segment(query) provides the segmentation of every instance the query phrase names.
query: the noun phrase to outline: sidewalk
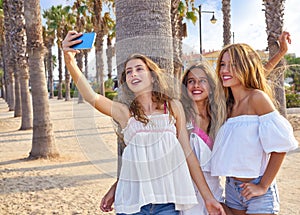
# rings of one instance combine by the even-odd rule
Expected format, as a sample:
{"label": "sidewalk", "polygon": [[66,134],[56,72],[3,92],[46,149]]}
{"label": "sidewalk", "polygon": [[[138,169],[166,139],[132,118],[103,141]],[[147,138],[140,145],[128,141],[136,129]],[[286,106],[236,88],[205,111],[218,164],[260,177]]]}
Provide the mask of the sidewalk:
{"label": "sidewalk", "polygon": [[60,214],[64,215],[73,214],[102,214],[99,208],[101,198],[115,180],[117,166],[116,157],[116,137],[113,129],[113,125],[110,118],[93,111],[88,104],[79,104],[75,101],[71,101],[57,100],[56,98],[50,100],[50,110],[56,144],[61,156],[58,160],[44,160],[26,161],[31,148],[32,130],[26,131],[19,131],[20,121],[22,119],[13,117],[13,112],[9,112],[6,103],[0,98],[0,185],[1,189],[0,194],[0,214]]}

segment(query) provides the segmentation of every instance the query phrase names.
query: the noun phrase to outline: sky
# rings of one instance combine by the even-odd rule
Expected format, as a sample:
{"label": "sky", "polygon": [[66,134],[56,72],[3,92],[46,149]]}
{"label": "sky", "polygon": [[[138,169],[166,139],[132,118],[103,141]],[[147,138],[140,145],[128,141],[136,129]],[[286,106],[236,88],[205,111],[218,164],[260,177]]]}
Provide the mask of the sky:
{"label": "sky", "polygon": [[[247,43],[256,49],[264,50],[267,46],[267,39],[265,17],[263,9],[262,0],[231,0],[231,28],[234,33],[234,42],[236,43],[240,42]],[[202,4],[202,10],[210,11],[214,11],[217,20],[216,24],[211,24],[209,20],[211,19],[211,14],[205,13],[202,14],[202,46],[206,51],[213,50],[218,50],[222,48],[223,42],[223,21],[221,7],[221,0],[195,0],[195,6]],[[289,53],[295,53],[297,57],[300,57],[300,26],[298,22],[300,21],[299,0],[286,0],[284,4],[285,6],[284,25],[283,29],[291,33],[292,43],[289,47]],[[199,23],[193,24],[191,22],[187,22],[188,26],[188,38],[185,38],[183,42],[185,48],[184,52],[199,52],[200,43],[199,40]],[[60,4],[65,5],[70,4],[75,0],[40,0],[42,10],[50,8],[51,6]]]}
{"label": "sky", "polygon": [[[258,50],[264,50],[267,46],[267,39],[265,17],[263,9],[262,0],[231,0],[231,30],[234,34],[234,43],[247,43],[255,49]],[[214,25],[210,21],[212,14],[206,13],[202,13],[202,47],[204,51],[218,50],[222,49],[223,43],[223,21],[221,0],[195,0],[195,6],[198,7],[201,3],[202,7],[202,11],[214,11],[217,21]],[[300,21],[299,0],[285,0],[284,22],[284,26],[283,30],[289,31],[291,35],[292,43],[289,47],[288,53],[295,53],[296,57],[300,57],[300,26],[298,22]],[[199,53],[200,46],[199,37],[199,22],[197,21],[194,26],[193,22],[187,21],[188,37],[183,40],[183,53]],[[49,8],[53,5],[71,5],[75,0],[41,0],[41,11],[45,10]],[[52,52],[57,54],[57,51]]]}
{"label": "sky", "polygon": [[[231,0],[231,31],[234,32],[234,43],[246,43],[257,49],[262,50],[267,47],[267,39],[265,17],[263,9],[262,0]],[[202,11],[215,11],[216,24],[212,24],[210,21],[212,14],[206,13],[202,13],[202,47],[205,51],[214,50],[221,50],[223,43],[223,20],[221,6],[221,0],[195,0],[195,6],[202,5]],[[295,53],[297,57],[300,57],[300,25],[296,23],[300,22],[299,4],[299,0],[285,0],[284,23],[283,30],[289,31],[292,39],[292,43],[289,47],[288,53]],[[184,39],[184,43],[186,52],[194,51],[199,53],[200,42],[199,41],[199,25],[198,21],[194,26],[191,22],[188,22],[188,38]],[[189,45],[194,43],[194,46]]]}

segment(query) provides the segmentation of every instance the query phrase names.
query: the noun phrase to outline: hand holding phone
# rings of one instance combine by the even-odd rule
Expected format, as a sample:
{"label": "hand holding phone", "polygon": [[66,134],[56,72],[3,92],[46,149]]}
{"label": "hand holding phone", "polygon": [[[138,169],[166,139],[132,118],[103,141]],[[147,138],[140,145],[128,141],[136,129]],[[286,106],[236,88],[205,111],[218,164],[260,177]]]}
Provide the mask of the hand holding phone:
{"label": "hand holding phone", "polygon": [[82,42],[78,44],[76,44],[72,46],[71,47],[71,48],[76,49],[91,49],[93,46],[95,40],[96,34],[95,32],[92,32],[88,33],[84,33],[79,37],[74,40],[82,40]]}

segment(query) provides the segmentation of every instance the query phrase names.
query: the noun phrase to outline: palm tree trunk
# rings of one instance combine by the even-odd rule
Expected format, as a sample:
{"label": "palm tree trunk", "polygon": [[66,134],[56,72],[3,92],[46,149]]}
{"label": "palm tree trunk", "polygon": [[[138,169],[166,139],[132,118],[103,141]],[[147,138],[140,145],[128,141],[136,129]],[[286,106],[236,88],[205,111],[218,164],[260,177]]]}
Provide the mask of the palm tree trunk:
{"label": "palm tree trunk", "polygon": [[6,56],[5,59],[5,78],[6,82],[7,98],[6,102],[8,103],[9,111],[14,111],[15,105],[15,90],[14,83],[15,85],[14,72],[14,65],[12,53],[12,44],[10,32],[11,32],[11,27],[13,22],[11,19],[9,12],[9,7],[8,0],[3,0],[4,21],[5,31],[5,51],[4,56]]}
{"label": "palm tree trunk", "polygon": [[93,12],[94,12],[93,17],[94,15],[94,30],[97,34],[95,42],[95,48],[96,68],[96,78],[97,82],[99,85],[99,93],[103,96],[105,92],[104,85],[104,69],[103,50],[103,41],[104,43],[103,37],[105,36],[104,31],[104,26],[102,18],[102,1],[93,0],[94,5]]}
{"label": "palm tree trunk", "polygon": [[[13,32],[13,38],[14,44],[13,49],[16,60],[16,71],[17,77],[18,82],[16,82],[16,86],[18,85],[20,89],[16,88],[16,92],[20,92],[20,110],[18,115],[16,112],[18,109],[18,99],[16,99],[16,108],[15,112],[15,116],[22,116],[21,125],[21,130],[32,129],[32,107],[30,95],[29,90],[29,77],[28,64],[26,54],[26,39],[24,11],[24,1],[13,1],[10,6],[12,11],[11,15],[14,19]],[[16,98],[19,97],[16,93]]]}
{"label": "palm tree trunk", "polygon": [[[174,84],[177,89],[175,92],[178,92],[180,80],[181,80],[181,75],[183,71],[182,55],[182,40],[183,38],[182,25],[183,27],[182,18],[179,16],[178,9],[180,2],[180,0],[172,0],[171,3],[171,16],[173,45],[173,56],[174,74],[175,82]],[[179,95],[177,95],[178,97],[179,99]]]}
{"label": "palm tree trunk", "polygon": [[108,79],[111,79],[112,77],[112,64],[113,52],[113,48],[111,39],[108,35],[107,40],[107,47],[106,51],[107,61],[108,75]]}
{"label": "palm tree trunk", "polygon": [[67,101],[71,100],[70,89],[70,75],[68,71],[66,65],[65,67],[65,101]]}
{"label": "palm tree trunk", "polygon": [[88,68],[88,52],[86,49],[84,52],[84,66],[85,70],[84,68],[84,74],[87,80],[89,79]]}
{"label": "palm tree trunk", "polygon": [[[170,13],[171,9],[171,0],[163,0],[159,1],[155,0],[149,0],[145,1],[141,0],[130,1],[124,0],[115,0],[116,14],[116,56],[118,76],[120,77],[124,67],[124,63],[129,56],[135,53],[140,53],[148,56],[168,73],[173,75],[173,45],[171,21],[171,17]],[[124,148],[123,142],[121,138],[118,138],[118,171],[121,165],[121,160],[120,158]]]}
{"label": "palm tree trunk", "polygon": [[21,102],[21,96],[20,85],[20,81],[19,72],[20,72],[18,67],[15,63],[14,68],[15,83],[14,87],[15,85],[15,102],[14,113],[14,117],[20,117],[22,115]]}
{"label": "palm tree trunk", "polygon": [[229,0],[222,0],[222,4],[223,20],[223,45],[225,46],[231,43],[231,9],[231,1]]}
{"label": "palm tree trunk", "polygon": [[32,148],[30,153],[29,158],[42,158],[57,157],[59,156],[58,152],[56,148],[52,125],[50,117],[47,88],[43,60],[45,52],[45,48],[43,44],[42,33],[42,27],[40,9],[40,0],[26,0],[24,4],[26,13],[25,14],[26,25],[27,43],[28,54],[29,60],[28,59],[32,88],[33,116],[33,127]]}
{"label": "palm tree trunk", "polygon": [[[20,51],[19,47],[21,46],[20,41],[20,39],[22,44],[22,39],[25,39],[19,34],[21,28],[22,30],[22,26],[19,26],[19,21],[20,17],[18,16],[22,14],[22,1],[20,2],[10,2],[10,4],[8,4],[8,12],[10,20],[10,24],[11,44],[11,49],[10,53],[12,54],[11,62],[13,63],[14,78],[15,82],[14,86],[15,98],[14,117],[19,117],[22,115],[21,104],[20,80],[20,70],[18,58],[19,54],[21,54],[17,52]],[[21,51],[22,54],[26,54],[23,52]],[[21,5],[17,4],[21,3]]]}
{"label": "palm tree trunk", "polygon": [[62,79],[62,53],[61,48],[58,48],[58,69],[59,75],[58,90],[58,98],[56,99],[63,99],[62,90],[62,84],[63,80]]}
{"label": "palm tree trunk", "polygon": [[[83,53],[81,52],[77,54],[76,55],[76,61],[78,66],[81,72],[82,70],[83,72]],[[84,101],[83,97],[82,96],[78,90],[78,103],[83,103]]]}
{"label": "palm tree trunk", "polygon": [[52,45],[53,45],[52,43],[48,43],[47,46],[48,53],[47,56],[47,63],[48,79],[48,85],[49,93],[49,97],[51,100],[54,96],[53,81],[53,70],[52,53]]}
{"label": "palm tree trunk", "polygon": [[[269,54],[269,60],[279,51],[279,47],[277,43],[277,40],[283,29],[284,2],[284,0],[276,0],[268,1],[264,0],[265,12],[266,21],[267,27],[267,33],[268,37],[267,38],[268,42]],[[283,116],[287,117],[286,106],[286,101],[284,83],[284,70],[285,72],[284,63],[284,59],[282,59],[277,65],[274,70],[270,75],[270,79],[273,81],[275,92],[275,97],[279,104],[279,111]]]}

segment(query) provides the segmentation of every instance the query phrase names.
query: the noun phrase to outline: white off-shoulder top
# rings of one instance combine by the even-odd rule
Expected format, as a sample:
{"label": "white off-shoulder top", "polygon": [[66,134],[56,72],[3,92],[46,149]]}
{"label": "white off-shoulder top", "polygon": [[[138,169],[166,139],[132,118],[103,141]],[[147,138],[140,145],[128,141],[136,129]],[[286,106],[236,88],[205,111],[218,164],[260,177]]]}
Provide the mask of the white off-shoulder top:
{"label": "white off-shoulder top", "polygon": [[116,190],[115,201],[115,209],[117,213],[124,213],[129,214],[138,212],[142,206],[150,203],[155,204],[174,203],[177,210],[184,210],[192,207],[197,204],[197,200],[192,181],[183,150],[180,143],[177,138],[176,134],[175,119],[171,118],[169,114],[149,115],[150,122],[146,125],[135,119],[133,117],[129,119],[127,127],[123,129],[124,141],[126,145],[122,157],[122,166]]}
{"label": "white off-shoulder top", "polygon": [[298,143],[294,136],[292,127],[286,118],[284,118],[278,111],[274,111],[267,114],[259,116],[257,115],[243,115],[231,118],[228,119],[220,129],[217,135],[214,145],[210,163],[211,165],[211,174],[217,176],[230,176],[244,178],[255,178],[263,175],[267,166],[271,152],[287,152],[295,149],[298,147]]}

